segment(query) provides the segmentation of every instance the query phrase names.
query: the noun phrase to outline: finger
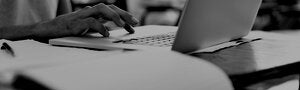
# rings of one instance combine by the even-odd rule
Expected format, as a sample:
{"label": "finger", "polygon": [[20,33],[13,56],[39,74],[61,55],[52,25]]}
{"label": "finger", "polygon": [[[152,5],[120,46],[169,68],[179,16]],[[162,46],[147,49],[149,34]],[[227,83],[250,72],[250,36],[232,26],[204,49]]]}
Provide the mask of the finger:
{"label": "finger", "polygon": [[109,5],[109,7],[116,11],[120,16],[126,23],[124,27],[123,28],[131,34],[133,34],[135,32],[133,28],[132,29],[131,25],[136,25],[140,22],[130,14],[127,12],[113,5]]}
{"label": "finger", "polygon": [[91,6],[86,6],[81,10],[86,10],[92,8]]}
{"label": "finger", "polygon": [[109,33],[107,28],[100,22],[97,20],[93,18],[90,18],[86,19],[86,20],[89,26],[90,30],[97,31],[98,32],[105,37],[109,37]]}
{"label": "finger", "polygon": [[88,23],[85,23],[88,21],[84,20],[80,20],[76,21],[70,23],[72,24],[68,25],[68,28],[71,28],[68,30],[72,30],[70,31],[72,35],[79,36],[85,35],[88,31],[89,30],[89,26]]}
{"label": "finger", "polygon": [[118,26],[122,27],[125,26],[125,23],[121,18],[119,14],[109,7],[107,5],[100,3],[100,4],[93,6],[94,7],[84,9],[79,12],[78,13],[78,18],[87,18],[96,16],[100,16],[102,18],[114,21],[114,24],[115,22]]}
{"label": "finger", "polygon": [[[104,3],[111,4],[115,2],[117,0],[83,0],[81,1],[77,0],[73,0],[73,3],[78,4],[91,4],[100,3]],[[87,1],[88,1],[88,2],[87,3]]]}
{"label": "finger", "polygon": [[140,22],[134,17],[132,17],[134,16],[125,11],[121,9],[114,5],[109,5],[109,7],[118,13],[123,20],[127,23],[131,25],[136,25]]}
{"label": "finger", "polygon": [[105,3],[112,4],[116,2],[116,0],[115,0],[104,0],[107,2]]}
{"label": "finger", "polygon": [[100,18],[97,20],[101,23],[105,23],[109,22],[109,21],[102,18]]}
{"label": "finger", "polygon": [[101,3],[112,4],[117,1],[115,0],[94,0],[94,3]]}
{"label": "finger", "polygon": [[128,34],[132,34],[136,32],[135,31],[131,26],[132,25],[126,24],[125,25],[123,28],[128,32],[130,33]]}

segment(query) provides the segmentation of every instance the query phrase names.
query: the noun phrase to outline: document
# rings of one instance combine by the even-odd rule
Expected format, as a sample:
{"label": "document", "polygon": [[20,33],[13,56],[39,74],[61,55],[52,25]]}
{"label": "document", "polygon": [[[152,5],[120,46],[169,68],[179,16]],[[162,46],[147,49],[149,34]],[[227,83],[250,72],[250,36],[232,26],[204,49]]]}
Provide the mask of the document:
{"label": "document", "polygon": [[123,53],[122,51],[106,51],[104,52],[91,50],[76,48],[58,47],[52,46],[48,44],[42,43],[32,40],[15,41],[3,40],[4,39],[0,40],[0,45],[4,42],[8,44],[12,49],[15,55],[14,56],[8,55],[10,54],[4,51],[5,50],[0,50],[0,72],[4,71],[8,71],[19,70],[30,68],[36,68],[47,67],[57,65],[61,65],[70,63],[74,63],[79,62],[86,61],[90,60],[87,58],[91,57],[95,57],[96,56],[100,58],[103,58]]}
{"label": "document", "polygon": [[71,64],[62,66],[28,70],[25,71],[21,74],[32,78],[41,83],[51,89],[58,90],[233,90],[232,84],[225,73],[221,69],[207,61],[174,52],[168,51],[143,52],[138,51],[115,56],[110,58],[100,59],[98,57],[94,57],[94,59],[89,62],[75,64]]}

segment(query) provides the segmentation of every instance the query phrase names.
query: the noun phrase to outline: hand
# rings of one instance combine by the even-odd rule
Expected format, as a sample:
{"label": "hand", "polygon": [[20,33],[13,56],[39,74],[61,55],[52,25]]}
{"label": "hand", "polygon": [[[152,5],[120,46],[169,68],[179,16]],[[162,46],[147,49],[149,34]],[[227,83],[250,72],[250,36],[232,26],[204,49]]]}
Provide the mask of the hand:
{"label": "hand", "polygon": [[108,21],[113,21],[116,25],[120,27],[124,27],[126,25],[124,24],[134,25],[138,24],[138,20],[131,15],[125,11],[124,11],[113,5],[106,5],[101,3],[92,7],[86,7],[81,10],[71,13],[63,15],[60,16],[52,20],[40,23],[36,25],[35,33],[34,37],[39,38],[55,38],[69,36],[76,36],[85,35],[89,30],[98,32],[105,37],[109,37],[109,33],[108,30],[103,24]]}
{"label": "hand", "polygon": [[72,3],[79,4],[88,4],[101,3],[111,4],[117,1],[115,0],[71,0],[74,2]]}

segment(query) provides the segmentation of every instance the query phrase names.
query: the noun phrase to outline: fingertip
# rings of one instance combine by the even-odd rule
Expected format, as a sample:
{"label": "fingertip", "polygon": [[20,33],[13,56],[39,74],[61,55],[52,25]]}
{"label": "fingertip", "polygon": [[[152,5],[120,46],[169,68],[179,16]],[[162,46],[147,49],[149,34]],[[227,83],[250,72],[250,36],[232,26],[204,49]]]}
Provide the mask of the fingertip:
{"label": "fingertip", "polygon": [[105,32],[103,36],[105,37],[109,37],[110,35],[111,34],[107,31],[108,32]]}
{"label": "fingertip", "polygon": [[120,27],[124,27],[126,23],[122,20],[120,18],[117,23],[116,21],[116,24]]}
{"label": "fingertip", "polygon": [[115,3],[117,1],[115,0],[107,0],[106,3],[111,4]]}
{"label": "fingertip", "polygon": [[124,27],[126,23],[124,23],[126,22],[122,20],[120,16],[116,14],[116,15],[112,17],[113,22],[118,26],[120,27]]}
{"label": "fingertip", "polygon": [[86,6],[82,9],[89,9],[93,7],[90,6]]}
{"label": "fingertip", "polygon": [[[109,7],[113,9],[114,11],[115,9],[115,11],[119,16],[121,18],[121,22],[122,21],[126,23],[129,23],[131,25],[135,25],[139,23],[139,20],[137,19],[127,12],[121,9],[114,5],[109,5]],[[123,27],[126,25],[124,24],[122,25],[120,26]]]}
{"label": "fingertip", "polygon": [[139,22],[139,20],[134,17],[132,17],[133,25],[137,25]]}
{"label": "fingertip", "polygon": [[110,35],[109,31],[108,33],[109,29],[108,28],[104,26],[105,28],[103,35],[105,37],[109,37]]}
{"label": "fingertip", "polygon": [[128,32],[130,33],[128,34],[134,34],[135,32],[135,31],[129,24],[125,24],[125,26],[123,28]]}

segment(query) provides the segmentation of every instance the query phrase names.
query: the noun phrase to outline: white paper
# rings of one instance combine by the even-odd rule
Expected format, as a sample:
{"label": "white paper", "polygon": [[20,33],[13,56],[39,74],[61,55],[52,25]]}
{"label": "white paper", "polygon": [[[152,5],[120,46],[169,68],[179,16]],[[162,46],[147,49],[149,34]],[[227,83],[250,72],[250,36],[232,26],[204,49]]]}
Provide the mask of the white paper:
{"label": "white paper", "polygon": [[97,60],[90,62],[82,63],[50,68],[34,69],[30,70],[26,70],[23,74],[29,76],[46,85],[56,90],[233,90],[231,83],[226,74],[220,69],[214,65],[203,60],[173,52],[135,52],[135,53],[120,55],[105,59]]}
{"label": "white paper", "polygon": [[96,51],[84,49],[74,48],[60,47],[50,46],[50,45],[31,40],[16,41],[0,40],[0,43],[5,42],[9,44],[15,53],[15,57],[13,57],[7,53],[2,50],[0,52],[0,71],[20,70],[30,68],[34,68],[47,67],[55,65],[59,65],[84,61],[88,61],[90,57],[94,57],[96,56],[99,58],[103,58],[114,55],[120,54],[123,52],[121,51]]}

